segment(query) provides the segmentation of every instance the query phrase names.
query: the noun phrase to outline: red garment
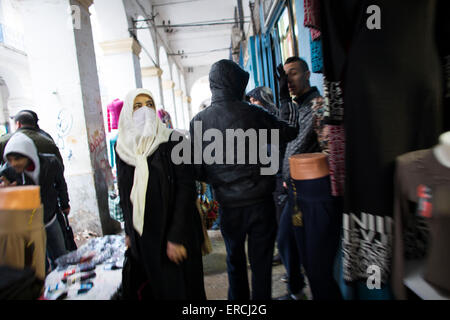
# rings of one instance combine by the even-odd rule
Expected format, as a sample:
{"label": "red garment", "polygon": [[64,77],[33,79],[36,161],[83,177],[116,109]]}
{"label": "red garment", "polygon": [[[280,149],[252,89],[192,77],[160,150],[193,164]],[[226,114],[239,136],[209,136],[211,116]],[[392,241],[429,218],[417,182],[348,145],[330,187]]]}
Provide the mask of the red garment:
{"label": "red garment", "polygon": [[35,169],[35,165],[32,161],[26,169],[26,171],[34,171]]}
{"label": "red garment", "polygon": [[332,191],[333,196],[344,196],[345,172],[345,134],[343,125],[328,125],[329,129],[329,140],[328,144],[329,148],[329,162],[330,172]]}
{"label": "red garment", "polygon": [[310,28],[311,30],[311,34],[312,40],[315,40],[320,37],[321,34],[320,29],[320,5],[319,0],[304,0],[304,26]]}
{"label": "red garment", "polygon": [[317,40],[321,35],[321,31],[313,28],[310,29],[311,37],[312,41]]}
{"label": "red garment", "polygon": [[123,101],[119,100],[120,99],[116,99],[107,106],[108,127],[108,131],[111,132],[111,129],[118,129],[118,122],[119,116],[123,106]]}

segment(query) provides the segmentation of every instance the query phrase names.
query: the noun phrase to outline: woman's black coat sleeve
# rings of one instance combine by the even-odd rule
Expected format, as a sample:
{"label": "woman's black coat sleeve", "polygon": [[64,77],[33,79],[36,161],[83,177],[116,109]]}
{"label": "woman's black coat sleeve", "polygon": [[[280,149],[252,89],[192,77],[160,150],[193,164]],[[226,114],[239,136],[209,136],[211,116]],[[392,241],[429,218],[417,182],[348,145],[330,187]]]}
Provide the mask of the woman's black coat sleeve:
{"label": "woman's black coat sleeve", "polygon": [[172,205],[173,205],[173,213],[168,231],[167,239],[171,242],[181,244],[186,244],[186,242],[193,230],[189,230],[192,226],[190,215],[194,214],[195,210],[196,191],[193,168],[191,164],[183,164],[176,165],[172,163],[173,169],[173,179],[174,191],[173,193],[174,197]]}
{"label": "woman's black coat sleeve", "polygon": [[130,198],[131,191],[133,183],[134,175],[134,167],[131,167],[124,163],[116,153],[117,177],[118,187],[119,191],[120,203],[124,217],[125,227],[125,234],[129,236],[133,235],[132,212],[132,206]]}

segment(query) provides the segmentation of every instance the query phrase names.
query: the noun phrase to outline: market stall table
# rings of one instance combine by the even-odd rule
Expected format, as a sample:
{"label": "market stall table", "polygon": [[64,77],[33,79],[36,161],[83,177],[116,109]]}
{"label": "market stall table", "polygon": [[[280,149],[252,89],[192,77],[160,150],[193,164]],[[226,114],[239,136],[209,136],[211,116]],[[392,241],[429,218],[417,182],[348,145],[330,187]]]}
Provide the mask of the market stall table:
{"label": "market stall table", "polygon": [[124,236],[106,236],[104,237],[92,239],[77,250],[70,253],[57,259],[58,268],[54,270],[46,277],[45,284],[45,298],[51,300],[61,299],[74,300],[110,300],[113,295],[116,294],[121,284],[123,263],[125,248]]}

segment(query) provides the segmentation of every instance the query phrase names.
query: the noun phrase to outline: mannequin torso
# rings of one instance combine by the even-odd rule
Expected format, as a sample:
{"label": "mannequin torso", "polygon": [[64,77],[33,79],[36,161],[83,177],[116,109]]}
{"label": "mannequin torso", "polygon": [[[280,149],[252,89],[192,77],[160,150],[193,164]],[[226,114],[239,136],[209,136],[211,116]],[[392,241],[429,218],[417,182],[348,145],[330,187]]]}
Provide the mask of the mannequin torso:
{"label": "mannequin torso", "polygon": [[439,138],[439,144],[433,148],[433,152],[437,160],[443,165],[449,168],[450,168],[450,130],[449,132],[443,133]]}

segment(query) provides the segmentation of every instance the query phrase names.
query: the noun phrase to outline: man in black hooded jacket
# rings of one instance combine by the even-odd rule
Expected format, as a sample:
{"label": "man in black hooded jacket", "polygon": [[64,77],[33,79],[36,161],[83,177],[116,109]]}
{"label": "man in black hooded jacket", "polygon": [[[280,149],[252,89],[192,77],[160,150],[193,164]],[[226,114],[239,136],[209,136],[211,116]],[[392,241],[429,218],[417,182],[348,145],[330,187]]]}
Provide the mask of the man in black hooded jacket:
{"label": "man in black hooded jacket", "polygon": [[[280,141],[291,141],[298,133],[296,109],[289,106],[285,113],[292,112],[292,122],[285,122],[267,112],[263,108],[244,102],[245,90],[250,76],[235,63],[229,60],[220,60],[211,67],[209,78],[212,95],[211,106],[202,111],[193,118],[190,125],[190,131],[194,154],[194,166],[198,180],[207,182],[212,185],[215,197],[221,206],[221,230],[227,250],[227,264],[229,283],[228,299],[233,300],[250,300],[250,292],[248,284],[246,255],[244,250],[246,237],[248,236],[248,252],[252,273],[252,300],[271,300],[271,276],[273,251],[277,225],[275,214],[275,207],[272,195],[275,188],[275,176],[279,166],[271,173],[262,173],[265,165],[261,159],[261,154],[267,155],[267,145],[275,146],[280,145],[279,141],[267,141],[266,145],[261,144],[261,132],[266,129],[269,137],[274,132],[278,132]],[[258,147],[251,143],[251,138],[245,140],[245,161],[239,161],[239,148],[230,151],[227,147],[231,143],[228,139],[230,131],[239,131],[251,134],[252,130],[257,135]],[[199,163],[198,159],[210,150],[210,146],[204,143],[203,139],[208,140],[206,130],[223,136],[223,155],[215,151],[215,163],[203,160]],[[271,155],[276,162],[277,150],[271,149]],[[259,157],[256,162],[250,160],[256,153]]]}

